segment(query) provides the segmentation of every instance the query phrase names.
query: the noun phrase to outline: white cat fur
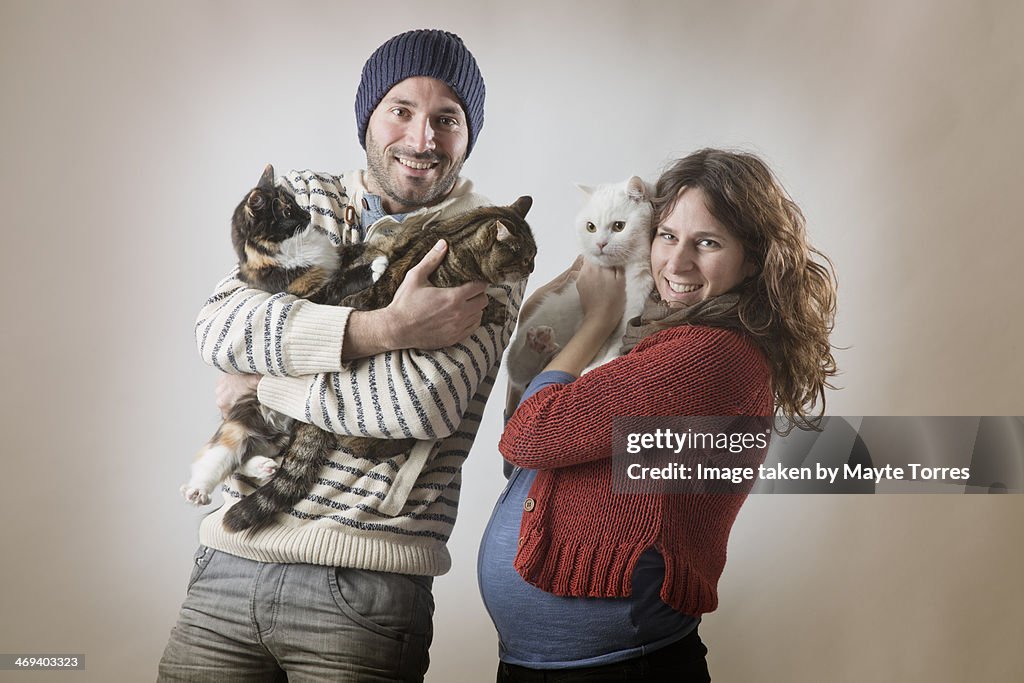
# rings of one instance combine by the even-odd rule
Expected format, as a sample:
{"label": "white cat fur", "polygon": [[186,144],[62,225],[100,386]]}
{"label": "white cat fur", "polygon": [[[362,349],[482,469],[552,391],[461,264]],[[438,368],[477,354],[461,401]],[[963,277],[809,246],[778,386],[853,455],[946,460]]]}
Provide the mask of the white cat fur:
{"label": "white cat fur", "polygon": [[[578,185],[590,198],[576,217],[575,228],[582,255],[585,259],[603,266],[623,267],[626,285],[626,302],[623,318],[584,373],[618,356],[627,321],[641,313],[645,300],[654,287],[650,268],[650,257],[652,209],[650,202],[652,189],[635,175],[626,182],[589,187]],[[521,320],[510,348],[507,363],[511,396],[519,396],[535,375],[540,372],[556,350],[566,343],[582,323],[582,313],[575,283],[549,294],[541,300],[528,319]],[[612,230],[615,221],[625,221],[624,229],[619,232]],[[537,351],[546,342],[550,342],[546,351]],[[594,233],[588,230],[588,223],[594,226]]]}

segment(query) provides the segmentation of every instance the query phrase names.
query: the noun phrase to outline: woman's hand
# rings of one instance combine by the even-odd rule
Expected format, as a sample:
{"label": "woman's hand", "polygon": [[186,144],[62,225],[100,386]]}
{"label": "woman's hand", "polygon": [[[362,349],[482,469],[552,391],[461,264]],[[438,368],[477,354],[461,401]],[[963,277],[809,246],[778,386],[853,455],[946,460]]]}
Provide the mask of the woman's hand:
{"label": "woman's hand", "polygon": [[625,283],[623,269],[604,267],[586,261],[582,266],[576,281],[576,285],[584,318],[584,325],[588,322],[610,333],[622,319],[625,305]]}
{"label": "woman's hand", "polygon": [[596,356],[621,320],[625,303],[625,281],[622,269],[603,267],[584,261],[576,279],[576,287],[579,294],[584,317],[578,330],[546,367],[546,371],[555,370],[569,373],[578,377]]}

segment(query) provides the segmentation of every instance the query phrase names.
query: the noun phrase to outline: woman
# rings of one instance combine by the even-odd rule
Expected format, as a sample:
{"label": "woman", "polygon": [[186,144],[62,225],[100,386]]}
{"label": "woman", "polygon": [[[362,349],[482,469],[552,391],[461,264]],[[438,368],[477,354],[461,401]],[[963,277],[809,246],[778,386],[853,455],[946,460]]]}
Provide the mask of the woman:
{"label": "woman", "polygon": [[744,497],[612,493],[612,419],[619,416],[779,416],[806,428],[824,411],[824,391],[836,369],[829,342],[835,311],[835,287],[829,261],[806,242],[803,216],[759,158],[746,154],[704,149],[674,163],[658,180],[654,202],[656,222],[650,259],[655,288],[641,318],[631,321],[623,342],[625,355],[578,378],[622,315],[624,296],[619,272],[583,264],[576,282],[585,318],[579,330],[529,387],[500,440],[500,451],[516,468],[484,534],[479,561],[480,590],[501,638],[499,681],[645,680],[708,681],[706,651],[696,631],[700,615],[717,608],[717,583],[723,569],[728,534]]}

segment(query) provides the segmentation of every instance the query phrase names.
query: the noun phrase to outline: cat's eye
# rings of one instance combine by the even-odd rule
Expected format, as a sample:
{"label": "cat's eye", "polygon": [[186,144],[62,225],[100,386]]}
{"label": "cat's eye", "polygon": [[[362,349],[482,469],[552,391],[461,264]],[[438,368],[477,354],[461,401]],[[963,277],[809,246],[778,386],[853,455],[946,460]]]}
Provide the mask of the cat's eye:
{"label": "cat's eye", "polygon": [[617,221],[612,224],[612,228],[614,232],[620,232],[624,230],[625,224],[623,221]]}
{"label": "cat's eye", "polygon": [[596,226],[591,222],[587,222],[586,227],[587,231],[591,233],[595,233],[596,231]]}

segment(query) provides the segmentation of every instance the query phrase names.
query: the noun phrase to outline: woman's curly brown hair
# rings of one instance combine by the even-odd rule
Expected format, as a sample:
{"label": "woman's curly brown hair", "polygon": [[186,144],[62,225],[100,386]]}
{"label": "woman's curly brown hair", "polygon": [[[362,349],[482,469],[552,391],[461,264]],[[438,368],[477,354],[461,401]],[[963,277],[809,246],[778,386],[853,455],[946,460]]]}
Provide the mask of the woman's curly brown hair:
{"label": "woman's curly brown hair", "polygon": [[740,322],[768,356],[772,369],[776,411],[797,427],[815,428],[825,409],[825,388],[835,388],[828,382],[837,372],[829,338],[836,314],[836,282],[832,262],[807,242],[804,216],[760,157],[747,153],[705,148],[673,163],[658,180],[653,201],[658,222],[668,216],[682,189],[701,188],[708,211],[742,243],[747,258],[757,266],[756,274],[737,287]]}

